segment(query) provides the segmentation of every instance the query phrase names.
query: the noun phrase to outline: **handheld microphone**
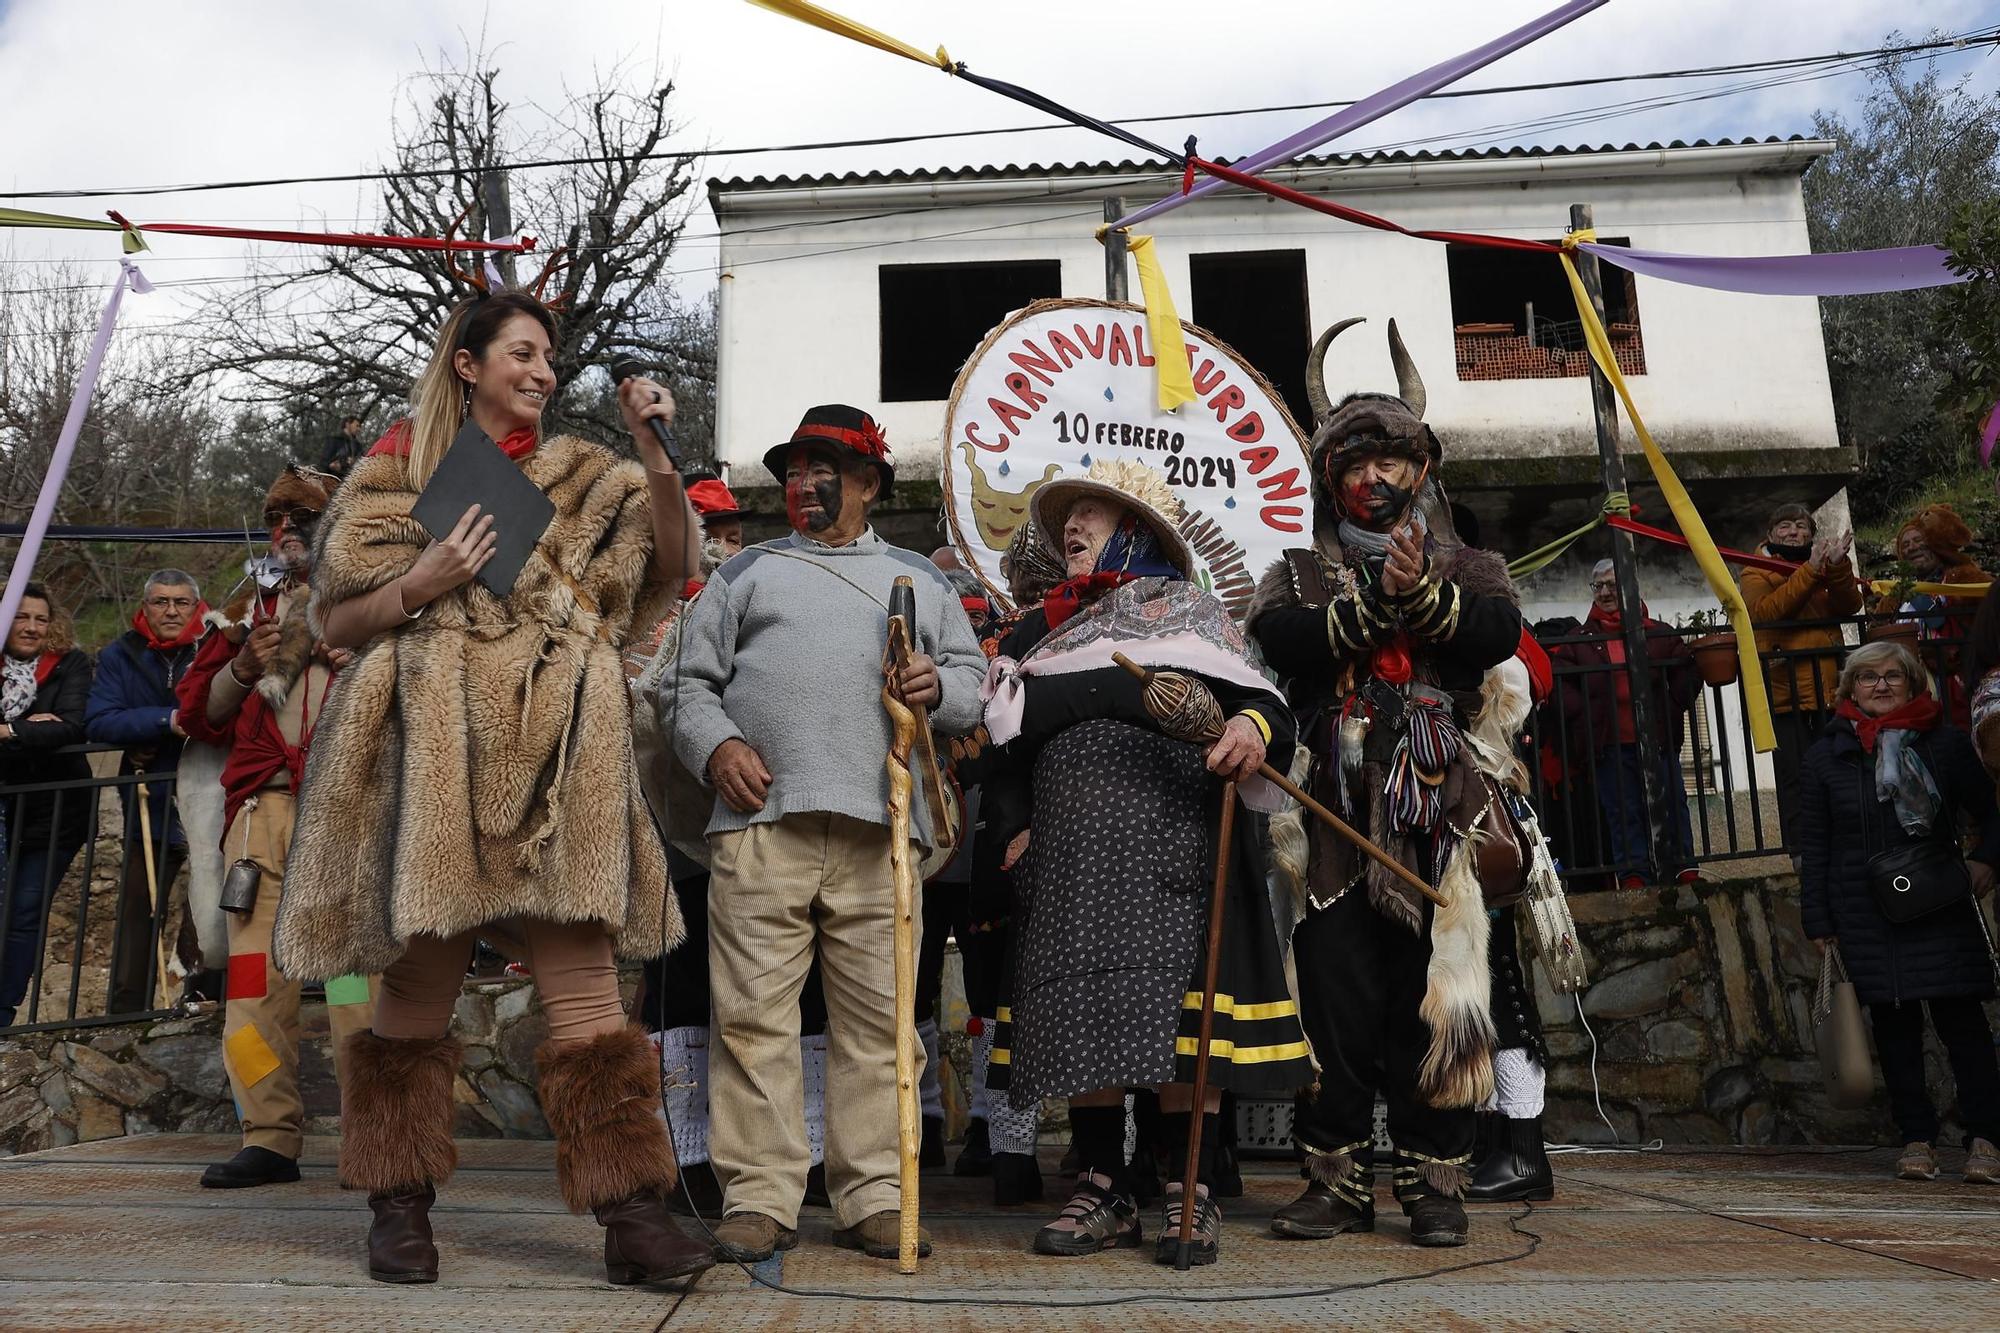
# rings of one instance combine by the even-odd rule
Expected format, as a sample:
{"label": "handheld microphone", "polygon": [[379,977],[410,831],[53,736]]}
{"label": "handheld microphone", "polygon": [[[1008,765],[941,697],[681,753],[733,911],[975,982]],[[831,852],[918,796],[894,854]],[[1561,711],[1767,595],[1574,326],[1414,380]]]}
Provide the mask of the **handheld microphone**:
{"label": "handheld microphone", "polygon": [[[681,458],[676,439],[670,427],[656,418],[651,418],[647,422],[675,469],[681,470]],[[630,378],[644,376],[647,370],[637,359],[629,356],[621,356],[613,359],[610,366],[610,374],[614,388]]]}

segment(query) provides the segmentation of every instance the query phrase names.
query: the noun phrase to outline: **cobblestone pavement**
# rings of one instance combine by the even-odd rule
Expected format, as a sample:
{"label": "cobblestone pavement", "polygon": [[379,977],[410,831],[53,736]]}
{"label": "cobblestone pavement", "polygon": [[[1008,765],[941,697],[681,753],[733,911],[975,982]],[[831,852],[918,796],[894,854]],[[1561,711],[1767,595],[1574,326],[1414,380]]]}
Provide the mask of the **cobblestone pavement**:
{"label": "cobblestone pavement", "polygon": [[[198,1189],[199,1166],[234,1149],[222,1135],[169,1135],[109,1140],[0,1160],[0,1329],[301,1330],[868,1329],[1256,1329],[1359,1327],[1443,1329],[1968,1329],[2000,1329],[2000,1190],[1957,1183],[1958,1153],[1944,1153],[1948,1175],[1928,1186],[1891,1181],[1888,1151],[1712,1151],[1560,1157],[1557,1200],[1533,1208],[1479,1207],[1470,1246],[1456,1251],[1416,1250],[1387,1196],[1377,1232],[1324,1243],[1282,1241],[1265,1233],[1262,1220],[1297,1187],[1284,1163],[1247,1163],[1247,1196],[1227,1203],[1222,1264],[1183,1275],[1153,1264],[1151,1247],[1068,1261],[1031,1256],[1027,1240],[1049,1208],[996,1210],[985,1181],[925,1176],[926,1217],[938,1250],[914,1279],[827,1244],[828,1214],[807,1209],[800,1248],[760,1268],[758,1275],[822,1295],[786,1295],[759,1288],[739,1269],[713,1269],[687,1291],[615,1289],[602,1281],[598,1228],[561,1210],[548,1142],[470,1141],[434,1213],[444,1278],[434,1287],[397,1288],[369,1282],[361,1265],[366,1203],[333,1182],[334,1140],[309,1140],[302,1183],[233,1193]],[[951,1306],[859,1302],[848,1297],[951,1299]]]}

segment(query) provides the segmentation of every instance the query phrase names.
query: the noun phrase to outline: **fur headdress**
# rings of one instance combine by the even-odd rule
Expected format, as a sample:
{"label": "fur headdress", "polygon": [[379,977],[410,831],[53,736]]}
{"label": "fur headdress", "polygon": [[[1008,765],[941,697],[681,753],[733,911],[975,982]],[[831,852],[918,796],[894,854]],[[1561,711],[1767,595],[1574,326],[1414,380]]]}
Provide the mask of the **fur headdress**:
{"label": "fur headdress", "polygon": [[338,477],[298,464],[290,464],[272,483],[265,498],[264,513],[270,513],[303,508],[317,514],[325,510],[339,481]]}
{"label": "fur headdress", "polygon": [[1962,518],[1947,504],[1932,504],[1921,509],[1903,524],[1897,536],[1914,529],[1922,538],[1926,546],[1948,567],[1964,561],[1963,549],[1972,539],[1972,532]]}

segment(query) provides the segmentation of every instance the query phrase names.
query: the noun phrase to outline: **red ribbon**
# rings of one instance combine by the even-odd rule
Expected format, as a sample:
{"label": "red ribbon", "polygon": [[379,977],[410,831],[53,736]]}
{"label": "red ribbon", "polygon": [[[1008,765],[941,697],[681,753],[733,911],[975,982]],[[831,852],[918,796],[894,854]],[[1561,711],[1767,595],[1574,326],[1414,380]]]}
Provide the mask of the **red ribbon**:
{"label": "red ribbon", "polygon": [[1364,226],[1422,239],[1546,253],[1560,253],[1562,246],[1553,243],[1475,233],[1407,228],[1388,219],[1318,197],[1212,162],[1190,156],[1189,163],[1218,178],[1247,188],[1251,188],[1309,209]]}
{"label": "red ribbon", "polygon": [[133,224],[116,211],[109,211],[107,216],[128,230],[355,248],[488,253],[525,253],[534,249],[536,242],[532,236],[513,241],[464,240],[428,237],[403,237],[364,233],[328,233],[249,229],[202,224],[174,223]]}

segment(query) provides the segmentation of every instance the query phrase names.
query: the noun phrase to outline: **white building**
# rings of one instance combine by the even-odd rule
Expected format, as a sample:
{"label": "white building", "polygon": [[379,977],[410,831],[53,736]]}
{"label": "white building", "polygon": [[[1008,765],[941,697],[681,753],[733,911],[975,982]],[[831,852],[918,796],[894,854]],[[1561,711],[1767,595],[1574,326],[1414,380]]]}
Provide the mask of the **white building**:
{"label": "white building", "polygon": [[[1095,236],[1107,198],[1133,208],[1179,187],[1179,172],[1156,162],[711,180],[708,193],[721,230],[718,452],[741,490],[769,484],[759,461],[813,403],[851,402],[876,412],[898,454],[898,510],[886,524],[910,545],[924,546],[938,507],[935,488],[945,402],[960,364],[1003,315],[1039,297],[1106,295],[1105,251]],[[1303,361],[1316,331],[1348,315],[1370,319],[1335,342],[1326,364],[1330,392],[1394,386],[1382,329],[1394,315],[1428,386],[1430,420],[1446,445],[1446,484],[1479,518],[1484,543],[1516,555],[1588,520],[1603,494],[1586,366],[1567,286],[1553,256],[1434,243],[1356,226],[1252,192],[1222,190],[1147,223],[1182,315],[1234,345],[1275,383],[1303,419]],[[1604,268],[1608,318],[1638,406],[1723,545],[1754,545],[1771,506],[1788,499],[1843,510],[1854,455],[1838,441],[1816,300],[1730,294],[1644,278]],[[1599,237],[1639,248],[1709,255],[1761,255],[1809,251],[1801,179],[1830,141],[1786,140],[1310,158],[1268,176],[1410,226],[1555,240],[1567,229],[1570,204],[1590,203]],[[1643,578],[1651,610],[1665,618],[1713,603],[1685,555],[1647,549]],[[1585,572],[1604,547],[1596,538],[1527,585],[1529,618],[1584,612]],[[1640,456],[1627,452],[1633,502],[1671,527]]]}

